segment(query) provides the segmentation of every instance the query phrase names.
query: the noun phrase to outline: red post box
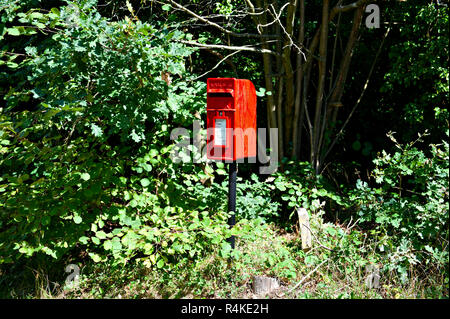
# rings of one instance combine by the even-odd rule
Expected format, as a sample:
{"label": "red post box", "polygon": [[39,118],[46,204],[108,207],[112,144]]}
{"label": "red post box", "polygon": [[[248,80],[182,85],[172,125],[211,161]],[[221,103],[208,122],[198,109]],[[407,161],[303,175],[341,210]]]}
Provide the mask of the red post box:
{"label": "red post box", "polygon": [[254,86],[251,81],[245,79],[225,78],[209,78],[207,81],[207,159],[219,160],[234,161],[241,159],[256,157],[256,92]]}

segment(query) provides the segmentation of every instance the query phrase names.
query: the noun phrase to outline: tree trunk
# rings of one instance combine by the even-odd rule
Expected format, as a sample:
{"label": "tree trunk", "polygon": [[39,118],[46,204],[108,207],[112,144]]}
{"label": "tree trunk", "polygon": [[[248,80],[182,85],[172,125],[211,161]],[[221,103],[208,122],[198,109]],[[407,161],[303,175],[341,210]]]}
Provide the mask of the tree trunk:
{"label": "tree trunk", "polygon": [[293,116],[294,100],[295,96],[294,77],[294,73],[292,68],[291,57],[291,53],[293,42],[292,38],[293,36],[293,26],[297,4],[297,0],[291,0],[288,6],[287,16],[286,21],[286,25],[284,37],[284,47],[282,59],[283,65],[285,72],[286,99],[285,104],[285,112],[284,117],[285,127],[284,134],[285,148],[289,146],[291,141],[292,135]]}
{"label": "tree trunk", "polygon": [[334,112],[336,115],[333,115],[332,122],[333,124],[336,119],[337,112],[344,90],[344,86],[346,81],[351,59],[353,55],[353,51],[357,40],[358,31],[360,27],[361,22],[364,11],[364,5],[355,10],[352,29],[348,40],[344,55],[341,61],[340,68],[336,81],[335,88],[330,98],[330,103],[328,103],[328,113]]}
{"label": "tree trunk", "polygon": [[[293,143],[293,147],[291,156],[294,158],[299,158],[299,152],[301,148],[301,135],[303,120],[304,112],[304,108],[301,102],[302,81],[304,76],[303,67],[303,62],[304,56],[298,51],[297,60],[297,65],[296,88],[296,93],[294,109],[293,130],[292,139]],[[300,0],[300,25],[299,36],[298,41],[299,47],[303,48],[304,40],[304,23],[305,13],[304,0]]]}
{"label": "tree trunk", "polygon": [[313,128],[313,135],[312,156],[311,161],[317,175],[320,167],[319,158],[319,141],[321,129],[321,119],[322,111],[324,100],[324,89],[326,73],[327,44],[328,38],[328,34],[329,0],[323,0],[322,18],[322,22],[320,34],[319,55],[319,59],[318,64],[319,68],[318,77],[318,84],[316,98],[315,114]]}

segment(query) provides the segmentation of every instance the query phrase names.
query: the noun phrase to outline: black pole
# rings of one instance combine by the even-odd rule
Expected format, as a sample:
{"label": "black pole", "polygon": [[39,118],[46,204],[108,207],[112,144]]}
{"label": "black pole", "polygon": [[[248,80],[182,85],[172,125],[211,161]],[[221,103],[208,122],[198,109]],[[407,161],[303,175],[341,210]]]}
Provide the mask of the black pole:
{"label": "black pole", "polygon": [[[235,224],[235,220],[236,202],[236,184],[237,168],[237,164],[236,162],[232,162],[229,166],[229,189],[228,206],[228,210],[231,214],[231,215],[228,220],[228,223],[231,229]],[[232,236],[226,240],[229,242],[232,248],[233,250],[235,246],[235,238],[236,237]]]}

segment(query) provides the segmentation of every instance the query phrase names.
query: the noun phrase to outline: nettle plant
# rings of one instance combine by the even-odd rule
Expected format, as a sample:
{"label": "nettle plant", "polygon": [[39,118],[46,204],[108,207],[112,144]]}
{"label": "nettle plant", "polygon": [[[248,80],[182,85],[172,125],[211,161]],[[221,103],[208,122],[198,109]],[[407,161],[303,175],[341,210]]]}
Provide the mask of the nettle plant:
{"label": "nettle plant", "polygon": [[194,113],[203,111],[204,83],[190,82],[184,68],[184,58],[194,51],[174,40],[183,38],[185,34],[165,25],[152,25],[139,21],[130,8],[130,18],[112,22],[96,13],[96,1],[79,1],[58,9],[20,11],[2,11],[2,21],[8,21],[9,27],[3,29],[2,37],[23,50],[9,66],[10,87],[4,98],[6,105],[0,111],[0,264],[38,255],[59,258],[75,250],[85,250],[96,263],[112,257],[121,263],[138,257],[149,266],[162,267],[178,258],[192,258],[212,249],[229,237],[225,213],[219,209],[193,208],[192,198],[186,189],[176,183],[188,171],[196,184],[205,176],[201,166],[178,168],[170,159],[170,130],[174,125],[192,125]]}
{"label": "nettle plant", "polygon": [[445,141],[438,145],[431,144],[428,152],[418,149],[415,145],[422,140],[423,134],[417,140],[405,145],[399,144],[392,134],[387,134],[394,143],[397,150],[392,155],[384,151],[373,161],[377,165],[372,174],[379,187],[369,187],[366,182],[358,181],[357,188],[350,196],[350,200],[357,204],[359,214],[362,222],[375,222],[387,235],[380,241],[379,248],[382,252],[387,250],[390,260],[386,268],[399,270],[403,281],[407,281],[407,270],[410,264],[422,263],[424,266],[431,263],[443,266],[448,273],[448,232],[449,210],[448,202],[449,196],[449,143]]}

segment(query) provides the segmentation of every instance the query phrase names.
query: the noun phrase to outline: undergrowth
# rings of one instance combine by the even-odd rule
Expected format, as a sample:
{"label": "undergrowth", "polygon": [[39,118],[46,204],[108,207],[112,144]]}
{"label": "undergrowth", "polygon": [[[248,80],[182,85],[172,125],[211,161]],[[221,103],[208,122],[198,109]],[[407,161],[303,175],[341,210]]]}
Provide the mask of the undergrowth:
{"label": "undergrowth", "polygon": [[[235,227],[242,233],[237,239],[235,252],[225,257],[217,250],[199,260],[192,260],[179,267],[169,270],[163,268],[156,271],[135,260],[122,265],[110,263],[99,264],[88,261],[81,266],[81,275],[78,283],[55,285],[40,270],[30,270],[36,277],[36,287],[29,287],[29,295],[24,297],[58,298],[253,298],[252,285],[253,276],[262,275],[278,278],[281,288],[269,295],[259,296],[265,298],[438,298],[448,298],[448,285],[445,281],[445,276],[438,268],[433,272],[422,272],[420,267],[408,269],[409,282],[404,283],[399,272],[383,270],[383,264],[389,262],[377,252],[377,243],[369,233],[347,226],[324,223],[320,216],[312,219],[311,227],[314,234],[313,248],[306,252],[301,249],[301,240],[299,234],[292,232],[288,233],[271,224],[264,223],[261,219],[250,220],[241,220]],[[369,265],[378,266],[380,278],[378,286],[370,288],[367,283]],[[21,294],[16,287],[11,292],[10,298]]]}

